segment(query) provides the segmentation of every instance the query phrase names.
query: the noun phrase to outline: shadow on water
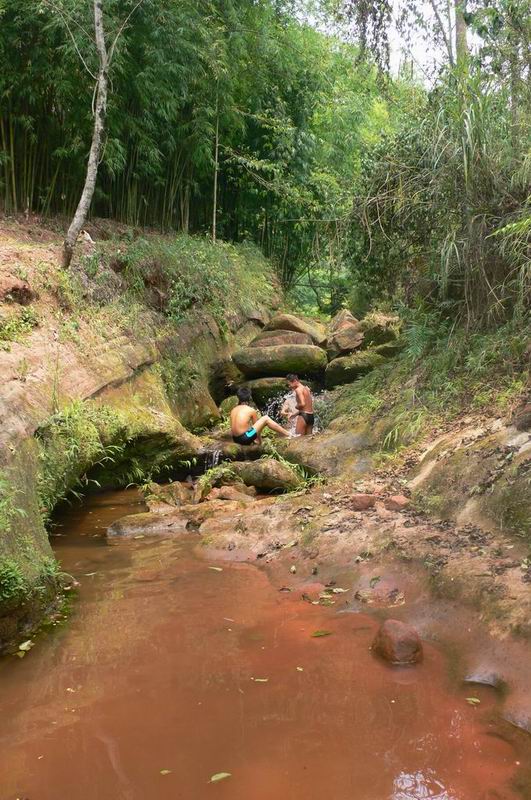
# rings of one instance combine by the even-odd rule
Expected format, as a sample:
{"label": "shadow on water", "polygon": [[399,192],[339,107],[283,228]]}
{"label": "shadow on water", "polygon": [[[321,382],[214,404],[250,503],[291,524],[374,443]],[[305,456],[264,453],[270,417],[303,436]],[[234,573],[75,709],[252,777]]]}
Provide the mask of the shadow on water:
{"label": "shadow on water", "polygon": [[[496,692],[488,687],[474,687],[475,705],[466,701],[472,691],[450,681],[446,655],[428,644],[422,665],[397,670],[376,659],[369,650],[377,622],[365,614],[341,614],[278,591],[264,572],[249,564],[211,563],[197,553],[197,537],[130,541],[109,547],[104,537],[106,526],[119,517],[142,509],[137,493],[130,491],[93,496],[85,505],[63,513],[53,541],[61,565],[81,582],[79,597],[68,625],[41,638],[24,659],[9,658],[0,664],[0,775],[2,800],[96,800],[200,800],[214,796],[235,800],[427,800],[517,800],[511,782],[524,756],[520,740],[511,738],[498,720]],[[214,785],[208,782],[218,772],[231,774]],[[331,635],[311,637],[319,629]]]}

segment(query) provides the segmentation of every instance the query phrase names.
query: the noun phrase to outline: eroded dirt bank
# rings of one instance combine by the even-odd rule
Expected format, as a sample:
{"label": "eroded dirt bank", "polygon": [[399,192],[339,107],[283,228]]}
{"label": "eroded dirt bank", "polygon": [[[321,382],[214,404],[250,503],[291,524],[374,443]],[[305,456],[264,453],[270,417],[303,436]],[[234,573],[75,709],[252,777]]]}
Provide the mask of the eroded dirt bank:
{"label": "eroded dirt bank", "polygon": [[[204,445],[196,432],[220,417],[213,395],[217,369],[222,372],[232,350],[255,334],[267,320],[276,289],[268,266],[255,251],[213,246],[186,238],[177,243],[156,237],[138,238],[135,263],[131,267],[133,240],[102,243],[103,251],[88,243],[70,272],[60,270],[60,234],[32,222],[9,220],[0,225],[0,652],[13,644],[45,616],[68,577],[61,575],[53,559],[44,523],[58,501],[71,491],[84,493],[93,486],[122,486],[197,455]],[[209,279],[208,267],[213,275],[242,273],[242,294],[235,292],[221,305],[216,294],[222,290],[217,285],[207,290],[201,283],[203,271]],[[172,275],[177,269],[184,284],[175,313]],[[252,296],[245,289],[245,280],[252,280],[256,290]],[[196,294],[188,295],[186,278],[195,286]],[[199,306],[194,297],[208,296]]]}

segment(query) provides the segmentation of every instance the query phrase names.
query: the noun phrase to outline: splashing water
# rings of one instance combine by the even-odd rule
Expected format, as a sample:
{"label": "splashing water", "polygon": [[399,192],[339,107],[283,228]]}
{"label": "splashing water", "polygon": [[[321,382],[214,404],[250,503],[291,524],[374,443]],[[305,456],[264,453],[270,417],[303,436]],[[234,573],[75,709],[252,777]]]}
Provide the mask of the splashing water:
{"label": "splashing water", "polygon": [[204,456],[204,470],[207,471],[215,467],[219,464],[222,454],[222,449],[214,449],[205,451]]}
{"label": "splashing water", "polygon": [[[281,408],[287,400],[294,395],[292,391],[280,393],[271,398],[263,409],[263,413],[269,416],[281,424],[286,425],[286,418],[281,415]],[[323,392],[313,392],[315,420],[313,434],[318,433],[323,429],[320,423],[318,406]]]}

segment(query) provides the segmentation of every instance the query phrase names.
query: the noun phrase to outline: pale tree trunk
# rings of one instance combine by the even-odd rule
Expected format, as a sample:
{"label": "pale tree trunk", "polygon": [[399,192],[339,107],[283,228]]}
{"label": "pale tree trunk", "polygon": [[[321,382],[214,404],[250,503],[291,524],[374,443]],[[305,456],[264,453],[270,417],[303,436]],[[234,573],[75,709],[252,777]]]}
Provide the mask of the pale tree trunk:
{"label": "pale tree trunk", "polygon": [[437,5],[436,0],[430,0],[430,4],[436,20],[439,30],[447,51],[449,62],[452,67],[454,66],[454,59],[451,35],[451,20],[450,9],[447,7],[447,14],[448,18],[445,25],[445,21]]}
{"label": "pale tree trunk", "polygon": [[466,63],[468,56],[467,27],[464,15],[466,8],[466,4],[465,0],[455,0],[454,11],[455,9],[455,46],[456,62],[458,65]]}
{"label": "pale tree trunk", "polygon": [[219,161],[219,95],[217,92],[216,97],[216,121],[215,138],[214,169],[213,201],[212,233],[212,240],[215,244],[217,237],[217,207],[218,185]]}
{"label": "pale tree trunk", "polygon": [[75,245],[79,235],[86,222],[94,193],[102,147],[108,96],[108,74],[109,58],[105,41],[103,19],[102,0],[94,0],[95,41],[99,60],[99,67],[96,88],[96,96],[93,133],[84,187],[76,211],[65,238],[63,246],[63,267],[68,267],[71,262]]}

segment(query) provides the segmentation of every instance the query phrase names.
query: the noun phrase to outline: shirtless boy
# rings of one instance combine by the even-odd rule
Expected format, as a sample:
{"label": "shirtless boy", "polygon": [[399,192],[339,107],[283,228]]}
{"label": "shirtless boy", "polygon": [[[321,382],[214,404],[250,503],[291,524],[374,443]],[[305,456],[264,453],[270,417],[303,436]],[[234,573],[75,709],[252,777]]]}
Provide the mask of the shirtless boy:
{"label": "shirtless boy", "polygon": [[295,392],[296,402],[298,413],[296,424],[296,435],[312,435],[314,423],[315,422],[312,391],[306,385],[302,384],[297,375],[293,374],[288,374],[286,378],[289,387]]}
{"label": "shirtless boy", "polygon": [[239,403],[231,412],[230,417],[232,436],[235,443],[246,446],[255,443],[260,444],[262,430],[267,427],[285,437],[289,437],[289,433],[267,415],[261,417],[257,410],[248,404],[252,402],[251,392],[247,387],[242,387],[237,390],[237,394]]}

